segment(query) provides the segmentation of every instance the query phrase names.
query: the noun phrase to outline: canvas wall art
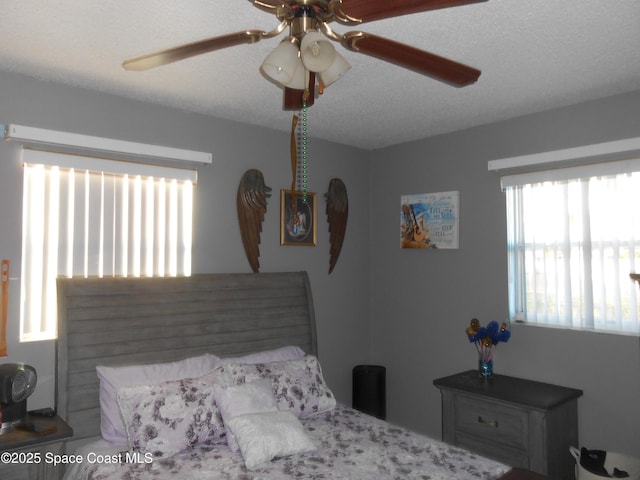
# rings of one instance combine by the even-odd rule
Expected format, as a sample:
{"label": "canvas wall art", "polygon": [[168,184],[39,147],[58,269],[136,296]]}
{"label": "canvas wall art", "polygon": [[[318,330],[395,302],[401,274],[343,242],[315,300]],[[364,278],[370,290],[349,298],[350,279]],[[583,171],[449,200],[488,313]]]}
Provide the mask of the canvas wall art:
{"label": "canvas wall art", "polygon": [[405,195],[401,195],[400,236],[400,248],[427,249],[458,249],[459,209],[459,192],[455,191]]}

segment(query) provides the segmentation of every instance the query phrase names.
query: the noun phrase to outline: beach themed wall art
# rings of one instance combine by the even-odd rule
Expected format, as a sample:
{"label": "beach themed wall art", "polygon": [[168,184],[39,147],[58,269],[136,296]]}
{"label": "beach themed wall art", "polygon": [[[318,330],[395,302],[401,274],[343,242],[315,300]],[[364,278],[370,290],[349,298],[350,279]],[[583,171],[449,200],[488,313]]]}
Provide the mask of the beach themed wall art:
{"label": "beach themed wall art", "polygon": [[458,249],[459,211],[459,192],[455,191],[405,195],[401,196],[400,226],[400,248],[429,249]]}

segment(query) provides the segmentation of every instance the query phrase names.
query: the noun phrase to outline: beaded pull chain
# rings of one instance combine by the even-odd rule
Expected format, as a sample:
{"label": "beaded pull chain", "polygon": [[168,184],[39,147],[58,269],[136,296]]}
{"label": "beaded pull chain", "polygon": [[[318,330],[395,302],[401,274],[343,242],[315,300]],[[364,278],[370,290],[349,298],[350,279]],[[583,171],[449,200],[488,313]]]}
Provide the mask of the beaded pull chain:
{"label": "beaded pull chain", "polygon": [[297,202],[296,197],[297,192],[302,192],[302,202],[307,205],[308,194],[307,193],[307,169],[308,163],[307,146],[308,142],[307,131],[307,99],[309,94],[309,90],[305,90],[302,99],[302,108],[298,113],[293,115],[292,122],[291,142],[292,170],[293,175],[291,188],[292,190],[291,200],[292,222],[291,228],[295,235],[300,227],[300,220],[297,214]]}
{"label": "beaded pull chain", "polygon": [[308,177],[307,173],[308,161],[308,152],[307,148],[308,144],[307,129],[307,99],[309,92],[307,89],[303,95],[301,116],[302,120],[301,125],[301,140],[299,144],[300,151],[298,157],[302,159],[301,166],[301,189],[303,193],[303,202],[307,204],[307,183]]}

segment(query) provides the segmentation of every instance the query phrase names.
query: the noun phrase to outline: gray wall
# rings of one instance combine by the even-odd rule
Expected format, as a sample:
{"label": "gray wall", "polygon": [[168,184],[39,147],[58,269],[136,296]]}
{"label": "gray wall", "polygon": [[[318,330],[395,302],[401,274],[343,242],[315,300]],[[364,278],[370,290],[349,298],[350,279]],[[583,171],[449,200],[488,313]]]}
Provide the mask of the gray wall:
{"label": "gray wall", "polygon": [[[439,391],[432,384],[433,379],[475,367],[477,363],[475,349],[468,341],[464,330],[471,318],[478,317],[483,324],[491,320],[503,321],[508,318],[505,201],[499,187],[499,175],[486,169],[489,160],[638,136],[640,123],[640,92],[619,96],[376,151],[372,156],[372,342],[373,362],[387,365],[388,411],[390,419],[438,437],[441,430]],[[584,395],[579,402],[580,442],[585,446],[635,454],[640,453],[640,347],[638,337],[600,334],[512,325],[512,340],[498,347],[494,363],[496,373],[508,374],[583,389]],[[453,190],[460,191],[460,248],[456,250],[417,251],[399,249],[400,195]]]}
{"label": "gray wall", "polygon": [[[507,319],[504,199],[495,174],[487,171],[487,160],[636,136],[640,122],[640,92],[371,152],[315,140],[311,131],[310,190],[318,193],[320,221],[317,247],[283,247],[279,245],[279,189],[290,186],[289,139],[286,134],[173,110],[0,72],[0,123],[12,123],[213,152],[214,165],[202,168],[196,193],[193,262],[195,272],[250,272],[240,241],[235,210],[235,192],[241,175],[249,168],[260,168],[273,191],[263,228],[260,263],[262,271],[308,270],[314,292],[321,360],[329,384],[341,401],[350,403],[351,369],[357,363],[372,362],[387,365],[389,419],[439,438],[440,434],[440,398],[432,379],[476,366],[475,352],[463,331],[472,316],[484,321]],[[520,326],[513,326],[513,338],[496,353],[496,372],[582,388],[585,393],[579,404],[581,444],[635,454],[640,452],[640,416],[636,407],[640,398],[640,346],[637,338]],[[30,409],[52,404],[54,342],[18,343],[22,171],[16,144],[1,141],[0,150],[0,257],[11,260],[9,357],[3,361],[25,361],[37,367],[40,378]],[[401,194],[459,190],[461,215],[460,250],[404,251],[398,247],[399,198]],[[342,253],[334,272],[328,276],[328,238],[322,197],[332,177],[341,177],[349,190],[350,218]]]}
{"label": "gray wall", "polygon": [[[237,186],[243,173],[250,168],[258,168],[263,172],[267,184],[273,189],[263,227],[260,249],[261,271],[308,271],[314,294],[318,331],[319,353],[327,379],[339,399],[351,402],[351,367],[369,359],[369,259],[368,217],[369,187],[366,156],[361,150],[309,139],[309,191],[318,193],[318,239],[316,247],[279,246],[279,190],[291,186],[291,166],[289,154],[289,135],[264,128],[252,127],[136,102],[107,95],[0,72],[0,123],[13,123],[64,131],[213,152],[213,165],[200,168],[199,183],[195,192],[193,263],[194,273],[251,272],[241,243],[235,204]],[[53,405],[54,342],[43,342],[20,344],[18,340],[21,242],[21,212],[22,172],[17,143],[0,141],[0,257],[11,260],[9,339],[9,357],[0,361],[30,363],[38,370],[39,384],[28,408]],[[329,245],[324,196],[332,177],[340,177],[348,188],[351,213],[342,252],[333,273],[329,275]],[[309,129],[313,135],[313,112],[309,113]],[[291,113],[280,115],[288,125],[291,121]]]}

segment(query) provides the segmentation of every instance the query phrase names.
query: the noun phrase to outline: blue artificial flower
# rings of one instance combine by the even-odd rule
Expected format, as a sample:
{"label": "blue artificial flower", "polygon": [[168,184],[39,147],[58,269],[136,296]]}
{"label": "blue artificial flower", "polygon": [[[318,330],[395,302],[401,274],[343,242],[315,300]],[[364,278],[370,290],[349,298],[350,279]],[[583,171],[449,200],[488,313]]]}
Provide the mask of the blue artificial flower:
{"label": "blue artificial flower", "polygon": [[481,342],[488,346],[489,342],[492,345],[496,345],[501,342],[507,342],[510,337],[510,332],[507,328],[506,323],[499,324],[498,322],[494,321],[489,322],[486,327],[482,327],[477,319],[473,319],[470,326],[466,330],[470,343],[476,343]]}

